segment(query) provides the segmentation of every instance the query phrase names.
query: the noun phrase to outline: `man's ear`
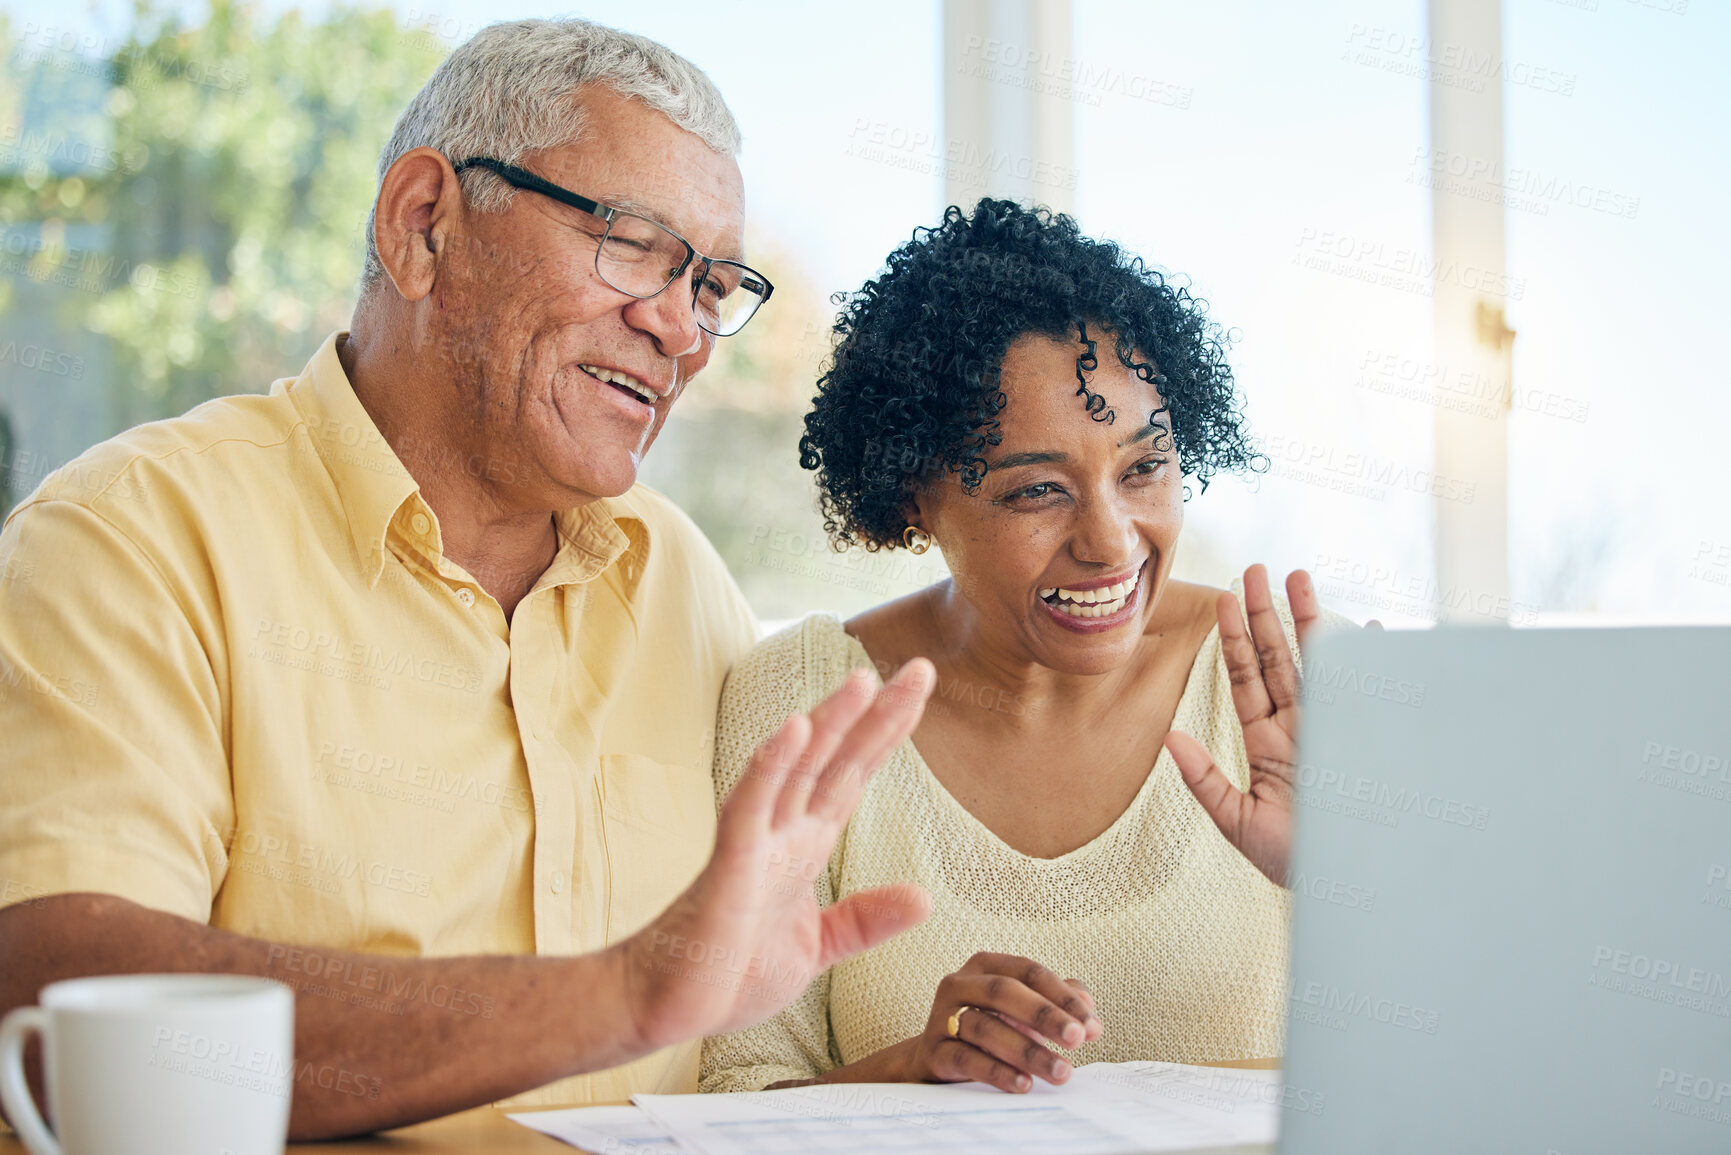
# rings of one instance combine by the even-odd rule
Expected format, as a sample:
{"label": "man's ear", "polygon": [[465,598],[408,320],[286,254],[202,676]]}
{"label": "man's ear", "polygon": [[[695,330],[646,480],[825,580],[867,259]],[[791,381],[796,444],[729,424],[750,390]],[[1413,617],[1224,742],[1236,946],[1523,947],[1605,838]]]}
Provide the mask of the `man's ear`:
{"label": "man's ear", "polygon": [[430,293],[434,285],[438,253],[445,248],[462,207],[461,186],[449,160],[436,149],[421,146],[402,155],[390,167],[380,185],[374,216],[374,240],[383,268],[401,296],[409,302],[419,301]]}

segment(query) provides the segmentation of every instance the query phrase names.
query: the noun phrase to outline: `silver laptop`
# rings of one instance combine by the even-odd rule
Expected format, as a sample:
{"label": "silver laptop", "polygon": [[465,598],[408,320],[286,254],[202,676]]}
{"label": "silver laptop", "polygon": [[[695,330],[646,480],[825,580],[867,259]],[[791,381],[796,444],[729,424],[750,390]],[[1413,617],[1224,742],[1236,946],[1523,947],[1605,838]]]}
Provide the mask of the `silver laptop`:
{"label": "silver laptop", "polygon": [[1339,633],[1322,636],[1307,656],[1307,704],[1293,866],[1293,952],[1280,1150],[1283,1155],[1519,1152],[1534,1155],[1731,1152],[1731,628]]}

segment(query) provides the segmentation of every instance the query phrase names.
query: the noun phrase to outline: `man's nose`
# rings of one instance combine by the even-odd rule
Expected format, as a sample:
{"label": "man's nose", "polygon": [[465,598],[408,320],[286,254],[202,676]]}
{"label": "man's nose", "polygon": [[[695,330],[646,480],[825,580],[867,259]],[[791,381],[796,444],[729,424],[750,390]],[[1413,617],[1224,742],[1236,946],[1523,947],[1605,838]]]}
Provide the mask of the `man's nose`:
{"label": "man's nose", "polygon": [[703,335],[694,315],[692,280],[699,262],[693,261],[693,266],[654,297],[631,300],[624,309],[624,316],[628,324],[649,334],[655,341],[659,352],[670,358],[678,358],[694,352],[700,347]]}

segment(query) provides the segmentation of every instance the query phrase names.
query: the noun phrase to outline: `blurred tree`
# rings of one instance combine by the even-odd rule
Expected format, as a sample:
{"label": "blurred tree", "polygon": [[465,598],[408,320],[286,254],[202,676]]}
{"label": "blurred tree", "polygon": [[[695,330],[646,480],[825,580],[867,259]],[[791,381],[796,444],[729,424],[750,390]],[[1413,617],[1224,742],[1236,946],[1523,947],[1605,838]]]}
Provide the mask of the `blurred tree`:
{"label": "blurred tree", "polygon": [[[0,177],[0,222],[39,221],[46,244],[33,264],[87,291],[67,295],[68,322],[110,338],[115,426],[177,413],[213,395],[262,388],[270,378],[296,371],[323,334],[347,324],[378,152],[402,108],[442,58],[444,48],[421,33],[404,31],[389,11],[334,8],[316,23],[291,10],[267,24],[253,7],[214,0],[204,24],[184,28],[172,11],[139,2],[130,37],[107,58],[106,124],[94,127],[64,123],[72,104],[48,98],[28,102],[50,110],[51,122],[23,128],[20,170]],[[23,86],[38,89],[82,72],[86,61],[48,41],[35,51],[26,36],[15,55],[29,66]],[[80,251],[67,229],[96,224],[107,241],[101,252]],[[57,151],[88,163],[57,166]]]}
{"label": "blurred tree", "polygon": [[[109,393],[107,428],[82,428],[73,450],[138,422],[177,414],[214,395],[263,389],[272,378],[296,372],[328,331],[345,327],[352,312],[378,153],[402,109],[452,46],[427,30],[402,28],[391,11],[333,7],[314,20],[292,10],[270,20],[236,0],[214,0],[202,24],[186,25],[174,9],[139,0],[127,41],[102,53],[26,27],[16,36],[0,18],[0,203],[0,315],[21,330],[53,315],[61,343],[93,333],[105,349],[91,351]],[[826,555],[810,476],[797,467],[797,441],[821,360],[828,351],[833,310],[792,259],[754,228],[751,259],[778,284],[773,299],[740,335],[720,341],[709,366],[682,399],[644,476],[687,509],[720,548],[761,613],[776,618],[820,606],[863,607],[907,585],[874,573],[868,585]],[[71,395],[58,384],[49,408],[71,415]],[[801,542],[798,549],[765,552],[764,542]],[[32,398],[50,396],[33,380]]]}

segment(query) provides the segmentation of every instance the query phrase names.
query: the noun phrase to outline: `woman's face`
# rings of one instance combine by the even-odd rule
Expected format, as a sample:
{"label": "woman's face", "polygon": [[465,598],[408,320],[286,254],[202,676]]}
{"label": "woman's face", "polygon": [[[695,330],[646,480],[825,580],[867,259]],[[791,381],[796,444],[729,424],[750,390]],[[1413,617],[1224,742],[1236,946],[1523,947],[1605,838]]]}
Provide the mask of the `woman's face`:
{"label": "woman's face", "polygon": [[1077,394],[1076,360],[1081,344],[1034,334],[1020,336],[1007,351],[1000,376],[1007,403],[999,416],[1002,442],[986,452],[987,474],[971,495],[951,472],[918,494],[914,521],[938,540],[957,590],[972,605],[992,643],[1056,670],[1095,674],[1122,664],[1133,654],[1171,569],[1174,546],[1182,524],[1182,478],[1169,422],[1157,390],[1118,362],[1109,333],[1090,332],[1098,342],[1098,369],[1086,374],[1088,387],[1117,415],[1111,423],[1094,420]]}

